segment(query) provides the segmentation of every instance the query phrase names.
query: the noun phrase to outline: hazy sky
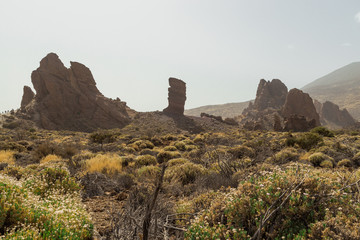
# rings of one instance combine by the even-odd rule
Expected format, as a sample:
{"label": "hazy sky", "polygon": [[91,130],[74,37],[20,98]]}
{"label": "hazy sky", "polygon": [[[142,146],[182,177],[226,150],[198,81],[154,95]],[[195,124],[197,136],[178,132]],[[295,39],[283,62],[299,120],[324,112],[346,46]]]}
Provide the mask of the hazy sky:
{"label": "hazy sky", "polygon": [[204,105],[244,101],[254,98],[258,82],[262,77],[268,80],[279,78],[290,88],[300,88],[312,81],[338,68],[355,61],[360,61],[360,0],[178,0],[105,0],[101,1],[65,0],[60,1],[46,0],[0,0],[0,111],[19,108],[24,84],[31,86],[31,72],[37,68],[41,59],[49,52],[56,52],[67,68],[70,61],[76,61],[84,64],[91,69],[99,89],[105,96],[113,98],[118,97],[137,111],[150,111],[161,110],[167,106],[167,96],[168,80],[170,76],[182,79],[187,83],[187,96],[186,109]]}

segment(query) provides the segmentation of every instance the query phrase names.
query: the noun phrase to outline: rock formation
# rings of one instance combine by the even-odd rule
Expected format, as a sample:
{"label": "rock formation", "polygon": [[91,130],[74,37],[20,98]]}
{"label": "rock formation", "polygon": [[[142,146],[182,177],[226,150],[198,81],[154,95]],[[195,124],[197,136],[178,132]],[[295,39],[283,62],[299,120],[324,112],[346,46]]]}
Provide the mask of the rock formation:
{"label": "rock formation", "polygon": [[21,110],[25,110],[23,109],[34,99],[35,95],[31,88],[27,86],[24,86],[23,90],[23,94],[21,104]]}
{"label": "rock formation", "polygon": [[319,125],[316,125],[316,121],[317,120],[313,119],[309,121],[305,116],[299,116],[295,114],[290,116],[284,120],[284,125],[285,125],[283,130],[286,131],[293,131],[298,132],[307,131]]}
{"label": "rock formation", "polygon": [[287,88],[280,80],[275,79],[270,82],[262,79],[258,86],[256,98],[254,104],[250,103],[248,108],[244,110],[242,116],[239,117],[241,125],[245,128],[251,130],[264,130],[287,131],[291,130],[296,131],[306,131],[312,128],[320,125],[319,115],[316,111],[315,107],[309,95],[297,89],[293,89],[288,92]]}
{"label": "rock formation", "polygon": [[[91,131],[100,128],[119,128],[125,126],[130,120],[129,114],[132,110],[127,107],[125,102],[121,102],[120,99],[114,100],[104,97],[96,87],[96,83],[90,70],[81,63],[71,62],[71,67],[67,69],[56,54],[50,53],[40,61],[40,66],[37,70],[33,71],[31,77],[34,88],[36,91],[35,102],[31,108],[26,108],[26,113],[36,122],[39,127],[52,130],[62,130]],[[29,98],[23,98],[25,104]]]}
{"label": "rock formation", "polygon": [[275,109],[280,108],[284,105],[288,91],[287,87],[280,80],[276,79],[274,79],[270,82],[263,79],[261,79],[257,89],[256,98],[254,104],[254,108],[260,111],[269,108],[273,108]]}
{"label": "rock formation", "polygon": [[315,120],[315,124],[316,126],[320,126],[320,120],[319,115],[316,111],[313,101],[309,94],[305,93],[300,90],[295,88],[290,90],[286,98],[285,104],[282,111],[282,116],[289,119],[290,118],[295,115],[299,116],[303,116],[307,119],[306,120],[310,122],[310,121]]}
{"label": "rock formation", "polygon": [[169,78],[169,83],[170,87],[168,89],[168,107],[163,110],[166,114],[167,113],[178,115],[183,115],[184,113],[184,109],[186,98],[186,83],[181,80],[174,78]]}
{"label": "rock formation", "polygon": [[346,109],[340,110],[339,106],[329,101],[326,101],[326,102],[322,104],[319,112],[320,116],[320,119],[323,125],[335,125],[341,127],[348,127],[354,125],[356,121],[353,118],[350,114]]}

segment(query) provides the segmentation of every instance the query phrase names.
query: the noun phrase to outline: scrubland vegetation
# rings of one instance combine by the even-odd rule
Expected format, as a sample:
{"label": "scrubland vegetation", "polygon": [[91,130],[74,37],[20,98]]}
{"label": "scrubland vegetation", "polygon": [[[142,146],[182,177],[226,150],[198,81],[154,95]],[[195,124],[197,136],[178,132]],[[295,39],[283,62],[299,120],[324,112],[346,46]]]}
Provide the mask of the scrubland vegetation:
{"label": "scrubland vegetation", "polygon": [[128,131],[112,130],[89,133],[38,130],[0,129],[0,239],[91,239],[95,237],[106,239],[141,239],[145,233],[152,239],[351,239],[360,239],[360,134],[356,131],[345,130],[333,132],[321,127],[304,133],[245,131],[232,127],[221,132],[209,131],[197,134],[184,133],[142,133],[141,129]]}

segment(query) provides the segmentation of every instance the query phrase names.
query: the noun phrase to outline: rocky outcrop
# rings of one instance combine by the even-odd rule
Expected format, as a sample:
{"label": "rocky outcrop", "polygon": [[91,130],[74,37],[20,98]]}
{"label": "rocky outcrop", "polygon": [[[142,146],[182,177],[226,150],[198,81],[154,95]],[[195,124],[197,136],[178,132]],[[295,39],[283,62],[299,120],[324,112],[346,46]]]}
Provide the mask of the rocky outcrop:
{"label": "rocky outcrop", "polygon": [[322,121],[324,125],[329,124],[334,124],[341,127],[346,127],[353,126],[356,122],[350,114],[346,109],[340,110],[339,106],[329,101],[326,101],[326,102],[322,104],[320,114],[321,121]]}
{"label": "rocky outcrop", "polygon": [[129,114],[132,110],[127,107],[125,102],[121,102],[120,99],[114,100],[104,97],[96,87],[96,83],[89,68],[80,63],[72,62],[69,69],[65,67],[56,54],[50,53],[40,61],[40,66],[37,70],[33,71],[31,77],[34,88],[36,91],[35,102],[31,108],[25,110],[37,124],[40,127],[52,130],[62,130],[91,131],[100,128],[120,128],[129,123],[130,119]]}
{"label": "rocky outcrop", "polygon": [[23,94],[21,104],[21,110],[22,110],[34,99],[35,95],[31,88],[27,86],[24,86],[23,90]]}
{"label": "rocky outcrop", "polygon": [[291,115],[284,120],[284,125],[285,125],[283,130],[285,131],[289,131],[300,132],[308,131],[317,126],[318,126],[315,119],[309,120],[304,116],[299,116],[295,114],[293,115]]}
{"label": "rocky outcrop", "polygon": [[315,126],[320,126],[320,120],[319,115],[317,112],[312,99],[308,94],[300,90],[295,88],[290,90],[286,98],[286,99],[282,112],[282,116],[288,119],[293,118],[291,117],[295,115],[298,116],[303,116],[309,122],[315,120]]}
{"label": "rocky outcrop", "polygon": [[270,82],[262,79],[258,86],[256,98],[254,104],[250,103],[248,108],[244,110],[242,116],[238,117],[238,119],[244,128],[250,130],[263,130],[286,131],[292,130],[293,131],[306,131],[312,128],[320,125],[319,115],[316,111],[315,107],[310,96],[297,89],[293,89],[288,92],[287,88],[280,80],[275,79]]}
{"label": "rocky outcrop", "polygon": [[254,108],[260,111],[264,110],[268,108],[273,108],[275,109],[280,108],[284,105],[288,91],[287,87],[278,79],[274,79],[270,82],[263,79],[261,79],[259,83],[254,104]]}
{"label": "rocky outcrop", "polygon": [[163,110],[166,113],[178,115],[183,115],[184,113],[184,109],[186,98],[186,83],[179,79],[173,78],[169,78],[169,83],[170,87],[168,89],[168,107]]}

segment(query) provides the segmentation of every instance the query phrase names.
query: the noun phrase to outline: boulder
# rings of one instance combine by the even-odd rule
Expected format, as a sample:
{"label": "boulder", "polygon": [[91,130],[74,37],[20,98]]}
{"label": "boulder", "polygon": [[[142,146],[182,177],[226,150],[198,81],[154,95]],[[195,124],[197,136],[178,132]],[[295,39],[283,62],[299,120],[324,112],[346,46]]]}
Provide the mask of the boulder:
{"label": "boulder", "polygon": [[[308,121],[309,122],[313,120],[315,121],[315,127],[320,125],[320,120],[319,115],[317,112],[312,99],[308,94],[298,89],[295,88],[290,90],[286,98],[286,100],[284,106],[282,110],[282,116],[285,118],[290,119],[294,117],[292,116],[304,116],[307,122]],[[294,118],[297,119],[299,118]]]}
{"label": "boulder", "polygon": [[36,91],[35,102],[31,108],[26,110],[39,127],[46,129],[54,130],[92,131],[101,128],[107,129],[114,128],[119,128],[123,127],[130,122],[130,117],[131,109],[127,107],[125,102],[121,102],[119,99],[114,100],[104,97],[96,87],[96,83],[89,68],[80,63],[72,62],[70,68],[66,68],[59,58],[55,53],[50,53],[40,61],[40,66],[37,70],[33,71],[31,77],[34,88]]}
{"label": "boulder", "polygon": [[186,83],[179,79],[173,78],[169,78],[169,83],[170,87],[168,89],[168,107],[163,110],[163,112],[178,115],[183,115],[184,113],[184,109],[186,98]]}

